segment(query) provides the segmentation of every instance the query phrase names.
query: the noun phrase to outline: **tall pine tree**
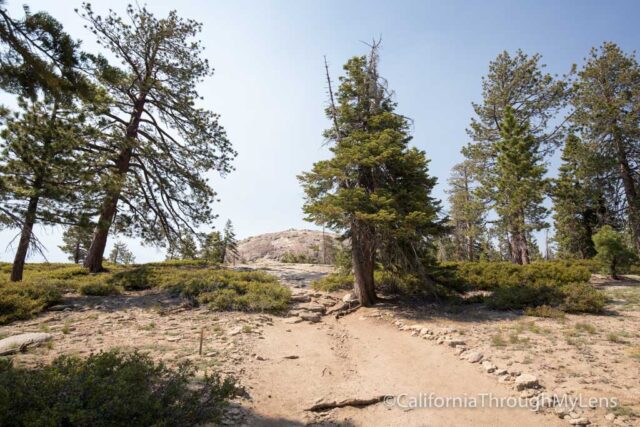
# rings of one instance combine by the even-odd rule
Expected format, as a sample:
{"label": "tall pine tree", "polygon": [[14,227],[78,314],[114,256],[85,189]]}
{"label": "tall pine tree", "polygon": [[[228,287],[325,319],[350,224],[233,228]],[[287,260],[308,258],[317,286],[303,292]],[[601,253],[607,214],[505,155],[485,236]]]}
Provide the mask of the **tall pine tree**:
{"label": "tall pine tree", "polygon": [[112,67],[101,58],[95,58],[95,78],[106,87],[112,103],[105,115],[105,134],[95,149],[107,160],[108,167],[102,175],[102,201],[94,237],[84,264],[91,272],[102,271],[102,261],[110,229],[131,236],[139,236],[148,242],[171,245],[184,234],[194,233],[197,226],[209,223],[215,218],[210,205],[217,199],[204,174],[212,170],[225,174],[231,170],[230,161],[235,155],[216,114],[196,106],[200,98],[196,88],[199,82],[212,73],[207,60],[202,57],[202,43],[193,39],[201,30],[201,23],[180,18],[173,10],[166,18],[158,19],[144,7],[128,6],[126,20],[111,11],[105,17],[96,15],[88,3],[84,3],[82,15],[101,46],[107,49],[123,64],[122,68]]}
{"label": "tall pine tree", "polygon": [[636,250],[640,252],[640,190],[638,186],[639,178],[640,136],[640,66],[634,54],[626,55],[615,43],[605,43],[598,49],[593,48],[584,66],[577,74],[572,101],[574,109],[571,119],[576,127],[580,129],[582,139],[589,143],[596,155],[600,164],[609,166],[610,179],[619,181],[623,190],[627,213],[627,221],[632,234]]}
{"label": "tall pine tree", "polygon": [[496,160],[494,169],[488,173],[482,183],[488,199],[492,200],[497,214],[509,235],[511,261],[520,264],[528,264],[532,257],[530,252],[532,232],[545,227],[544,219],[547,211],[542,205],[548,183],[544,177],[546,169],[539,151],[540,144],[530,132],[527,124],[519,124],[512,108],[507,107],[504,112],[504,117],[500,125],[500,139],[494,144]]}
{"label": "tall pine tree", "polygon": [[333,125],[324,134],[331,143],[332,158],[314,164],[313,168],[299,177],[306,194],[304,209],[308,220],[325,225],[350,239],[355,280],[355,292],[361,305],[369,306],[377,302],[373,271],[378,260],[386,268],[405,267],[420,268],[422,261],[419,256],[424,244],[442,229],[438,221],[439,203],[430,196],[437,179],[428,176],[428,162],[423,151],[410,147],[409,122],[405,117],[395,112],[396,104],[378,70],[378,45],[374,44],[369,55],[351,58],[344,66],[345,75],[340,78],[340,84],[335,96],[329,84],[330,104],[326,112]]}

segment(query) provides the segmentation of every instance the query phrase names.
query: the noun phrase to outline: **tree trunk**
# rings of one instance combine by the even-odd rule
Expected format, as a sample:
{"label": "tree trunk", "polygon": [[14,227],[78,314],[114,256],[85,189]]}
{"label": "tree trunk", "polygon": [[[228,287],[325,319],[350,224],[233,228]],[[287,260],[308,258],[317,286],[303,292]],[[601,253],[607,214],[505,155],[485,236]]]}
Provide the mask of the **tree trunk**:
{"label": "tree trunk", "polygon": [[375,249],[370,235],[361,235],[357,232],[352,234],[352,254],[354,274],[355,278],[354,289],[357,298],[362,306],[367,307],[371,306],[376,303],[377,298],[375,292],[374,275],[374,257]]}
{"label": "tree trunk", "polygon": [[126,129],[125,136],[126,147],[122,149],[116,162],[117,183],[112,191],[108,193],[102,207],[98,223],[95,230],[93,239],[84,261],[83,265],[92,273],[96,273],[104,271],[102,264],[110,227],[112,223],[117,210],[117,205],[130,165],[131,158],[133,154],[133,146],[137,138],[139,125],[144,108],[146,96],[146,93],[142,93],[136,101],[134,105],[134,110],[131,115],[130,121]]}
{"label": "tree trunk", "polygon": [[636,186],[631,168],[625,151],[619,136],[614,136],[616,150],[620,174],[623,184],[628,207],[629,217],[629,221],[633,234],[636,249],[640,254],[640,210]]}
{"label": "tree trunk", "polygon": [[30,197],[25,217],[18,246],[13,263],[11,276],[10,280],[14,282],[22,281],[25,262],[28,251],[34,224],[35,224],[37,208],[39,200],[38,196]]}
{"label": "tree trunk", "polygon": [[79,264],[80,260],[80,243],[78,242],[76,242],[74,253],[74,262],[75,264]]}

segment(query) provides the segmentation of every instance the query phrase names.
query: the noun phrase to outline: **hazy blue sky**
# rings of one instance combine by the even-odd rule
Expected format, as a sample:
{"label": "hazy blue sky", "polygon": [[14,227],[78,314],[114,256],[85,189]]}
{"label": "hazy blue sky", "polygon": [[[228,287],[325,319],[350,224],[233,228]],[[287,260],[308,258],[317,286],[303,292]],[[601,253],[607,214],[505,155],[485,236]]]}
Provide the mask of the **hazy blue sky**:
{"label": "hazy blue sky", "polygon": [[[640,1],[444,1],[241,1],[174,1],[147,1],[148,8],[161,17],[175,7],[181,16],[198,19],[204,24],[202,39],[215,74],[200,87],[206,107],[221,114],[221,121],[239,154],[235,164],[236,170],[226,178],[211,177],[221,199],[215,208],[219,215],[218,228],[229,218],[234,222],[239,237],[292,228],[314,228],[303,220],[301,190],[295,176],[326,155],[321,134],[328,124],[323,111],[326,104],[326,86],[322,55],[327,56],[335,79],[348,57],[367,52],[363,42],[379,36],[383,38],[381,70],[396,94],[400,112],[414,119],[414,143],[431,158],[431,173],[440,179],[436,195],[442,198],[451,166],[460,160],[460,148],[468,141],[465,131],[472,113],[471,102],[480,100],[481,81],[490,60],[503,50],[513,51],[520,48],[529,53],[540,52],[551,73],[565,74],[573,63],[580,63],[591,47],[606,41],[618,42],[627,52],[636,49],[640,40]],[[96,48],[93,38],[74,11],[81,1],[27,1],[33,11],[46,10],[63,23],[67,31],[81,40],[88,51]],[[57,248],[62,230],[38,229],[39,235],[48,247],[48,260],[59,261],[66,258]],[[131,240],[138,261],[161,259],[164,255],[154,248],[144,248]],[[0,260],[12,260],[14,249],[4,250],[15,231],[0,233]],[[94,10],[103,11],[108,7],[123,13],[127,1],[95,2]],[[23,1],[7,0],[12,15],[20,14]]]}

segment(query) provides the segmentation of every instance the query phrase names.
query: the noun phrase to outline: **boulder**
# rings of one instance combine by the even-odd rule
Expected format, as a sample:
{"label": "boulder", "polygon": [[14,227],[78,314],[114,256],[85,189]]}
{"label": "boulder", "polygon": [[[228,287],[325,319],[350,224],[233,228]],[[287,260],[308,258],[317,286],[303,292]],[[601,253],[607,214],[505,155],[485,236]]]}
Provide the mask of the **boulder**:
{"label": "boulder", "polygon": [[35,347],[52,339],[53,335],[46,333],[23,333],[25,334],[16,335],[0,340],[0,356],[14,354],[21,351],[25,351],[29,347]]}

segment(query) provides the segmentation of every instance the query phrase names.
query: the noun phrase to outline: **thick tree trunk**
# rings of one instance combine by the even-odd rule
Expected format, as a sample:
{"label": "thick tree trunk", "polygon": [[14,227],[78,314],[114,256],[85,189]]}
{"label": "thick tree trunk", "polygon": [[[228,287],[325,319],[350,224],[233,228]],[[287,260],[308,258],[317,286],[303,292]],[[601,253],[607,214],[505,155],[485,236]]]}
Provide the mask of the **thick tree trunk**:
{"label": "thick tree trunk", "polygon": [[355,278],[354,289],[357,298],[362,306],[368,307],[374,305],[377,299],[375,292],[374,275],[374,255],[375,251],[374,246],[374,242],[371,241],[372,237],[368,235],[360,235],[356,231],[352,236],[352,255],[354,274]]}
{"label": "thick tree trunk", "polygon": [[12,268],[11,276],[10,280],[14,282],[21,281],[23,276],[24,267],[35,222],[36,218],[37,208],[39,200],[38,196],[30,197],[25,217],[17,250],[15,256]]}
{"label": "thick tree trunk", "polygon": [[133,146],[137,138],[139,125],[145,104],[146,94],[142,93],[134,104],[134,109],[125,133],[126,147],[122,149],[116,162],[116,170],[118,184],[112,191],[108,193],[102,207],[98,223],[95,230],[93,239],[83,264],[90,272],[95,273],[104,271],[102,264],[110,227],[117,210],[117,205],[126,176],[129,170],[131,158],[133,154]]}
{"label": "thick tree trunk", "polygon": [[619,137],[614,137],[618,163],[620,174],[623,184],[628,207],[629,221],[633,234],[635,246],[638,252],[640,253],[640,209],[636,185],[630,165],[625,150]]}
{"label": "thick tree trunk", "polygon": [[80,260],[80,244],[78,241],[75,246],[74,255],[74,262],[75,264],[79,264]]}

